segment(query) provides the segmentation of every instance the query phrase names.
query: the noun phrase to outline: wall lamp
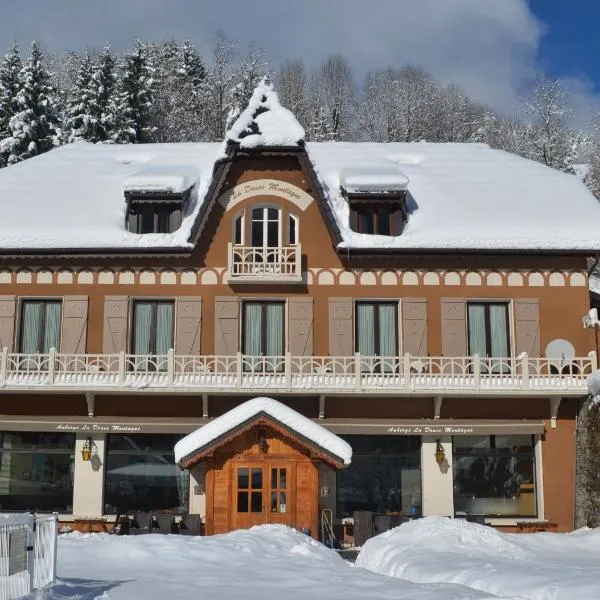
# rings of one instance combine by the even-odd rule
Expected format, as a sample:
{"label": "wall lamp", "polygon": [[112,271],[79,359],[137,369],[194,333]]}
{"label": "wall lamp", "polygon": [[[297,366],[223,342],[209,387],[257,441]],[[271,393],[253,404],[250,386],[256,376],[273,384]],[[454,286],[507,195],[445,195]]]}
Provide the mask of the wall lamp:
{"label": "wall lamp", "polygon": [[445,456],[445,452],[442,444],[439,438],[436,441],[435,459],[437,463],[437,464],[441,466],[444,462],[446,457]]}
{"label": "wall lamp", "polygon": [[88,437],[85,441],[81,450],[81,454],[83,462],[89,462],[91,459],[94,452],[97,452],[97,447],[91,437]]}

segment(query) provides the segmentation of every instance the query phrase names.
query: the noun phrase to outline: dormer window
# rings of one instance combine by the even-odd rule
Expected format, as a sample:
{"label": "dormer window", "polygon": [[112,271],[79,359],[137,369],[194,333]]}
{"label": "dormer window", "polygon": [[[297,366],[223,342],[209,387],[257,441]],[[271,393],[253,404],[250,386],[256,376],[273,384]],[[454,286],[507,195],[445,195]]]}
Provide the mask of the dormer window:
{"label": "dormer window", "polygon": [[404,201],[399,200],[391,201],[389,200],[383,201],[370,198],[352,198],[350,201],[350,228],[357,233],[388,236],[397,236],[401,234],[405,221]]}
{"label": "dormer window", "polygon": [[173,203],[169,202],[161,203],[153,203],[141,201],[132,201],[128,213],[128,230],[133,233],[143,234],[152,233],[172,233],[178,229],[181,225],[182,207],[181,203]]}

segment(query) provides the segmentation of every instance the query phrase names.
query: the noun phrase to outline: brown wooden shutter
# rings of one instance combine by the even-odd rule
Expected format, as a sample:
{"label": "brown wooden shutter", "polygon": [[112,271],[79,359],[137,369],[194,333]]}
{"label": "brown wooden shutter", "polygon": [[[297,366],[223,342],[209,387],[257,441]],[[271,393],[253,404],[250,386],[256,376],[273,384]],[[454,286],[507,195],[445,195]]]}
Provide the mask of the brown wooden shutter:
{"label": "brown wooden shutter", "polygon": [[128,314],[128,308],[129,302],[127,296],[106,296],[104,308],[103,352],[107,354],[112,354],[127,350]]}
{"label": "brown wooden shutter", "polygon": [[215,297],[215,338],[214,351],[215,355],[229,356],[234,355],[239,351],[239,313],[240,303],[237,297]]}
{"label": "brown wooden shutter", "polygon": [[523,352],[527,352],[529,356],[536,357],[540,357],[540,336],[539,313],[539,299],[514,299],[515,326],[515,349],[517,356]]}
{"label": "brown wooden shutter", "polygon": [[467,356],[466,322],[466,304],[464,298],[441,298],[442,322],[442,352],[443,356]]}
{"label": "brown wooden shutter", "polygon": [[60,348],[61,352],[69,354],[84,354],[86,350],[88,315],[88,296],[65,296],[63,299],[62,311],[63,311]]}
{"label": "brown wooden shutter", "polygon": [[292,356],[313,356],[313,298],[305,298],[290,298],[288,302],[289,320],[288,338],[289,342],[289,351]]}
{"label": "brown wooden shutter", "polygon": [[0,298],[0,349],[7,347],[10,353],[13,351],[15,325],[16,307],[16,296],[12,295],[2,295]]}
{"label": "brown wooden shutter", "polygon": [[427,302],[426,298],[402,298],[401,303],[402,325],[403,353],[409,353],[414,356],[424,357],[428,355],[427,334]]}
{"label": "brown wooden shutter", "polygon": [[354,353],[353,336],[353,298],[329,298],[329,350],[330,356],[350,356]]}
{"label": "brown wooden shutter", "polygon": [[200,355],[201,316],[201,308],[202,300],[201,296],[176,297],[176,306],[175,353],[179,355]]}

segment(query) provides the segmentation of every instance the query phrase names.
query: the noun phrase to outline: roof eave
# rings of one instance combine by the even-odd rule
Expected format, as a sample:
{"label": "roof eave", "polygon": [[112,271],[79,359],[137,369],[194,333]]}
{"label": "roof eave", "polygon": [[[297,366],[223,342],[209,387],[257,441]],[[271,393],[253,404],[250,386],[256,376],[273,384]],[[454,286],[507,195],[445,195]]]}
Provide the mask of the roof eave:
{"label": "roof eave", "polygon": [[384,256],[413,255],[454,254],[503,255],[521,255],[525,254],[534,255],[566,255],[589,256],[599,252],[595,249],[551,249],[535,248],[531,249],[525,248],[500,248],[496,249],[492,248],[449,248],[445,247],[435,248],[426,247],[426,248],[413,247],[399,248],[362,248],[356,247],[338,246],[336,249],[339,255],[366,256]]}

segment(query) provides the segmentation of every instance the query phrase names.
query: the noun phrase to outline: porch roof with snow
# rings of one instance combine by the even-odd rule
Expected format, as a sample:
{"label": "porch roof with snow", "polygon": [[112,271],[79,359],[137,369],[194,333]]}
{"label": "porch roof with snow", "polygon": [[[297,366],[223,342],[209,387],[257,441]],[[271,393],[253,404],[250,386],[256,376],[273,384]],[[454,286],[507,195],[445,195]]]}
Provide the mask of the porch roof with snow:
{"label": "porch roof with snow", "polygon": [[[270,82],[262,82],[222,143],[111,145],[80,143],[70,144],[0,170],[0,254],[189,254],[222,181],[221,172],[237,152],[297,152],[310,172],[318,202],[330,217],[333,242],[340,252],[489,252],[600,253],[600,205],[579,178],[482,144],[303,142],[304,131],[292,114],[280,105]],[[156,189],[180,190],[187,186],[190,191],[180,228],[173,233],[138,234],[125,231],[125,192]],[[348,195],[355,192],[406,193],[408,220],[401,236],[382,236],[361,234],[350,230]]]}
{"label": "porch roof with snow", "polygon": [[186,468],[197,462],[244,431],[254,426],[270,424],[289,433],[305,447],[315,450],[318,455],[333,466],[340,467],[350,464],[352,456],[352,447],[337,435],[285,405],[273,399],[265,397],[258,397],[245,402],[188,435],[175,444],[175,463]]}

